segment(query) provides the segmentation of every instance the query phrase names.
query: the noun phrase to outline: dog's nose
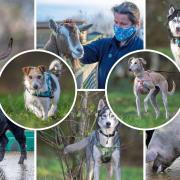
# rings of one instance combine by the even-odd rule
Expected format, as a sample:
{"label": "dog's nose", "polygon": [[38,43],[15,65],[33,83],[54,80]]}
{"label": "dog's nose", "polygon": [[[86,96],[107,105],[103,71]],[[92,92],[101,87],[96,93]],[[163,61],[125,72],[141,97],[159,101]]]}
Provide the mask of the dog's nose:
{"label": "dog's nose", "polygon": [[180,27],[176,27],[176,31],[179,32],[180,32]]}
{"label": "dog's nose", "polygon": [[129,68],[129,71],[131,71],[131,68]]}
{"label": "dog's nose", "polygon": [[34,84],[36,85],[33,85],[34,90],[35,89],[38,89],[38,85]]}
{"label": "dog's nose", "polygon": [[111,125],[111,123],[110,122],[106,122],[106,127],[110,127]]}

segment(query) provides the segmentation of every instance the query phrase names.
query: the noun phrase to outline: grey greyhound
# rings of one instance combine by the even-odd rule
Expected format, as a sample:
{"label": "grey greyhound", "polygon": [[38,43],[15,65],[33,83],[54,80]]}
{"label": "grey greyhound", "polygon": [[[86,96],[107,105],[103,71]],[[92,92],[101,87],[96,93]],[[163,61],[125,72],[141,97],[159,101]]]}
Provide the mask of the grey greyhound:
{"label": "grey greyhound", "polygon": [[146,113],[148,110],[148,101],[150,100],[151,103],[154,109],[156,114],[156,118],[158,118],[160,114],[160,111],[156,101],[156,96],[159,92],[160,90],[162,97],[162,98],[166,113],[166,119],[170,118],[169,117],[168,105],[167,96],[169,95],[173,95],[175,91],[176,87],[176,86],[173,80],[173,86],[171,91],[168,91],[168,83],[164,76],[159,73],[153,71],[147,70],[149,71],[145,71],[144,67],[142,66],[146,64],[146,62],[143,58],[139,58],[131,57],[128,62],[129,66],[129,71],[131,71],[133,72],[135,76],[134,85],[134,94],[136,98],[136,104],[138,116],[141,117],[140,99],[140,95],[143,94],[147,94],[147,95],[144,100],[144,108]]}

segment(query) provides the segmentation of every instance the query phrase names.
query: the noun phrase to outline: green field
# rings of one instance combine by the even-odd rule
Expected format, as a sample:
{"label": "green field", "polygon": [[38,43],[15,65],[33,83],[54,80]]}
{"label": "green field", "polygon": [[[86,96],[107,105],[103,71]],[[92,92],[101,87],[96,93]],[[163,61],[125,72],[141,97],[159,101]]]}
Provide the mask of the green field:
{"label": "green field", "polygon": [[56,113],[56,117],[50,118],[46,119],[48,120],[43,120],[38,118],[32,113],[26,110],[24,104],[24,100],[23,93],[21,94],[11,94],[5,95],[7,94],[0,95],[0,101],[3,108],[11,119],[23,126],[31,128],[41,128],[45,127],[50,126],[61,120],[68,112],[70,109],[74,99],[74,93],[72,92],[65,91],[61,94],[60,99],[58,106],[58,112]]}
{"label": "green field", "polygon": [[[142,95],[141,101],[142,119],[137,116],[135,100],[135,97],[133,93],[133,83],[129,84],[127,80],[122,81],[116,83],[116,88],[109,87],[108,90],[108,98],[111,106],[113,110],[121,120],[122,120],[126,123],[132,126],[140,128],[150,128],[158,126],[168,121],[166,120],[165,115],[165,111],[164,107],[160,93],[157,95],[157,102],[160,108],[160,116],[157,120],[155,117],[155,113],[149,101],[149,108],[147,113],[145,113],[143,103],[144,95]],[[179,101],[180,97],[180,93],[178,92],[174,92],[176,93],[172,96],[168,96],[168,105],[171,118],[178,110],[180,106],[180,102]]]}
{"label": "green field", "polygon": [[[41,156],[38,156],[38,160],[37,175],[37,179],[42,180],[46,179],[47,180],[64,180],[62,173],[60,164],[57,157],[52,158],[46,159]],[[143,169],[140,167],[131,167],[125,166],[122,164],[121,174],[122,176],[122,180],[132,180],[132,176],[133,178],[133,180],[142,180],[143,178]],[[104,180],[107,179],[107,171],[105,167],[102,167],[101,169],[100,176],[100,180]],[[84,171],[84,177],[85,175],[86,171],[85,173]],[[112,179],[114,180],[114,178]]]}

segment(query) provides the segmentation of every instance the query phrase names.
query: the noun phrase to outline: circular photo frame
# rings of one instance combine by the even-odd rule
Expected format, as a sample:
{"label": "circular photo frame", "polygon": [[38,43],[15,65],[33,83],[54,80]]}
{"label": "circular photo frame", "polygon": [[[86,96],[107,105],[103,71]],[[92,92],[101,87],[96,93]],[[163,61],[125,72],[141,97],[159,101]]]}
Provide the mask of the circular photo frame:
{"label": "circular photo frame", "polygon": [[165,55],[159,52],[153,50],[149,50],[141,50],[130,53],[119,60],[112,68],[108,75],[106,83],[106,96],[108,104],[112,110],[123,123],[132,128],[143,130],[146,129],[153,129],[165,124],[169,122],[177,113],[179,109],[180,105],[179,99],[180,97],[180,86],[179,82],[180,74],[178,66],[171,59]]}
{"label": "circular photo frame", "polygon": [[77,87],[75,78],[73,73],[70,67],[65,61],[54,54],[47,51],[41,50],[29,50],[21,53],[15,56],[6,63],[2,69],[0,73],[0,102],[2,106],[2,110],[7,117],[15,123],[20,126],[27,129],[40,130],[46,129],[52,127],[56,125],[62,121],[67,117],[74,105],[76,99],[77,91]]}

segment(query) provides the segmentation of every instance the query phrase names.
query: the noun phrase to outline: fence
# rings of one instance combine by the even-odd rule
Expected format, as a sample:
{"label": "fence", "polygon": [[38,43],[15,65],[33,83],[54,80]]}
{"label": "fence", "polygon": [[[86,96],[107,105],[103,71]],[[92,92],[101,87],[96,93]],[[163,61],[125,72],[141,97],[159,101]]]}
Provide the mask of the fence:
{"label": "fence", "polygon": [[[82,65],[82,68],[75,73],[75,75],[77,83],[77,86],[80,90],[80,88],[89,89],[93,89],[97,88],[98,83],[97,80],[97,71],[98,67],[97,63],[93,63],[95,64],[87,65]],[[49,29],[48,22],[38,22],[37,25],[37,48],[43,48],[45,44],[48,40],[50,35],[50,31]],[[83,39],[83,42],[85,44],[90,43],[90,42],[100,38],[102,37],[99,35],[94,37],[92,37],[94,38],[87,41],[85,43]],[[83,22],[84,21],[79,21],[78,24],[82,24]],[[59,21],[58,23],[60,23]]]}

